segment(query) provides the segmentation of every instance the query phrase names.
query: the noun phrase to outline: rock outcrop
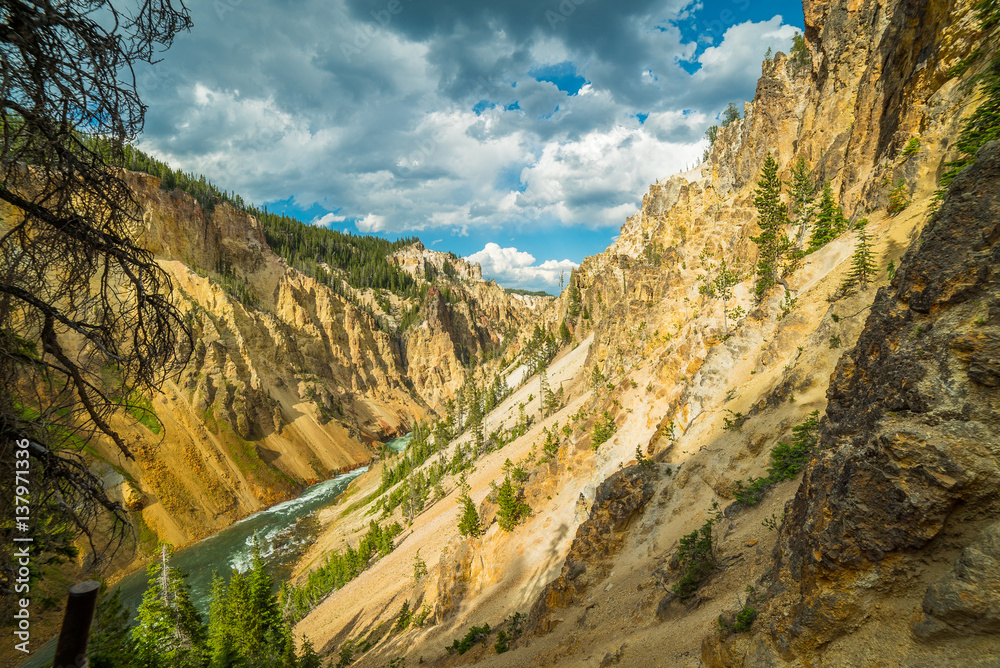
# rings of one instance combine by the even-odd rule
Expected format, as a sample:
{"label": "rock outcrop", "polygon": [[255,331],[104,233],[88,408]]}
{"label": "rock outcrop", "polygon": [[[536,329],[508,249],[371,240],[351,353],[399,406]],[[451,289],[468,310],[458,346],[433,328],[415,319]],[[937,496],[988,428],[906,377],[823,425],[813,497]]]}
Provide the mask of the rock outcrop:
{"label": "rock outcrop", "polygon": [[[919,590],[924,616],[911,627],[916,644],[904,651],[935,666],[946,657],[921,641],[997,631],[998,580],[995,519],[1000,509],[1000,394],[995,379],[1000,328],[1000,142],[983,148],[976,163],[954,181],[938,212],[904,258],[893,287],[881,289],[857,345],[839,363],[829,391],[828,415],[822,426],[818,458],[809,469],[786,515],[775,556],[777,608],[788,606],[793,614],[772,616],[750,650],[750,665],[774,665],[766,660],[820,660],[825,646],[872,623],[875,604],[906,609],[906,598]],[[957,546],[963,546],[954,568],[929,585],[925,563]],[[972,661],[988,647],[1000,651],[1000,640],[995,636],[985,644],[963,644],[963,660]]]}
{"label": "rock outcrop", "polygon": [[598,488],[587,520],[580,524],[565,560],[560,576],[546,586],[536,601],[529,616],[529,624],[539,636],[554,628],[554,615],[556,611],[578,601],[586,592],[590,584],[605,575],[608,562],[620,549],[626,531],[636,516],[642,512],[653,494],[655,474],[652,466],[633,465],[614,474],[602,482]]}

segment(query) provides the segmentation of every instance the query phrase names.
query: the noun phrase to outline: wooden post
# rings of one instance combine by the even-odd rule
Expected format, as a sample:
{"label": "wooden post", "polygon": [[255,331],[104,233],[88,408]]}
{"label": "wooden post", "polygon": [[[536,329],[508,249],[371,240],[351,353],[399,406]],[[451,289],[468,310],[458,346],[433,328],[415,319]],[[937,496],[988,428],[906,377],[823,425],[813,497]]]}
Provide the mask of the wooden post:
{"label": "wooden post", "polygon": [[67,605],[55,655],[54,668],[87,668],[87,650],[92,621],[95,613],[100,583],[96,581],[85,581],[72,586],[69,591]]}

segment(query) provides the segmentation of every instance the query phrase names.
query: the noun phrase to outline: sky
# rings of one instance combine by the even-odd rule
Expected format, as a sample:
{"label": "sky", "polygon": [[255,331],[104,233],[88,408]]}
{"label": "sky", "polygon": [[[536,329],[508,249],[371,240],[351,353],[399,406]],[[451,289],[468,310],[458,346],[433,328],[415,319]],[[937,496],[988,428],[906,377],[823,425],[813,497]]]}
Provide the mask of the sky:
{"label": "sky", "polygon": [[418,236],[428,248],[453,252],[482,264],[484,276],[508,287],[558,292],[560,279],[586,256],[605,250],[652,183],[698,164],[706,144],[704,133],[729,103],[752,99],[766,50],[788,51],[804,20],[800,2],[736,0],[432,0],[208,0],[190,4],[194,25],[153,65],[137,70],[138,90],[149,109],[139,147],[177,168],[204,175],[221,188],[311,224],[387,237]]}

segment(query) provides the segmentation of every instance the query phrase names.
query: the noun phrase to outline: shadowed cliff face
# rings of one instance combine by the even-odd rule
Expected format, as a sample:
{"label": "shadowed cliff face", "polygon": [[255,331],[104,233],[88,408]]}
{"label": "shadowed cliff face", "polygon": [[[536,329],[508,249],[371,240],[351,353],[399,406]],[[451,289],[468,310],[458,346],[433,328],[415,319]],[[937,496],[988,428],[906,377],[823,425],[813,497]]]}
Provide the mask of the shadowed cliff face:
{"label": "shadowed cliff face", "polygon": [[[923,596],[924,618],[914,618],[913,632],[918,641],[996,631],[1000,626],[1000,610],[994,602],[1000,594],[996,519],[1000,506],[1000,275],[1000,142],[982,149],[977,162],[954,181],[940,209],[905,256],[893,287],[880,290],[857,346],[839,361],[828,395],[829,401],[819,452],[788,510],[775,554],[776,595],[791,604],[792,616],[775,618],[755,642],[785,657],[816,654],[823,644],[857,629],[869,617],[876,602],[903,595],[908,588]],[[926,557],[956,546],[966,546],[955,567],[942,575],[918,567]]]}

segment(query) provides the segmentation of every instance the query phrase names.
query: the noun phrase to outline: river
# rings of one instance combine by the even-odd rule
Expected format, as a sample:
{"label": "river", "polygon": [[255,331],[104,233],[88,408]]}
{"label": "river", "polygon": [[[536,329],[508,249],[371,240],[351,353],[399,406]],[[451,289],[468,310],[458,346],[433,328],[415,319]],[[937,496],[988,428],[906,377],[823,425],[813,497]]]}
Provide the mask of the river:
{"label": "river", "polygon": [[[203,614],[207,613],[213,572],[218,572],[226,578],[232,569],[243,571],[248,567],[255,535],[261,546],[262,553],[275,577],[287,577],[289,562],[293,560],[300,548],[314,536],[308,523],[302,521],[316,511],[333,503],[351,481],[368,469],[363,467],[309,487],[298,497],[253,514],[211,536],[177,551],[171,559],[171,565],[183,571],[191,591],[192,601]],[[147,584],[147,576],[144,569],[124,577],[116,586],[120,590],[122,603],[134,613],[140,603]],[[38,649],[21,664],[21,668],[41,668],[51,665],[55,649],[55,638]],[[406,448],[412,436],[408,435],[386,442],[384,446],[399,452]]]}

